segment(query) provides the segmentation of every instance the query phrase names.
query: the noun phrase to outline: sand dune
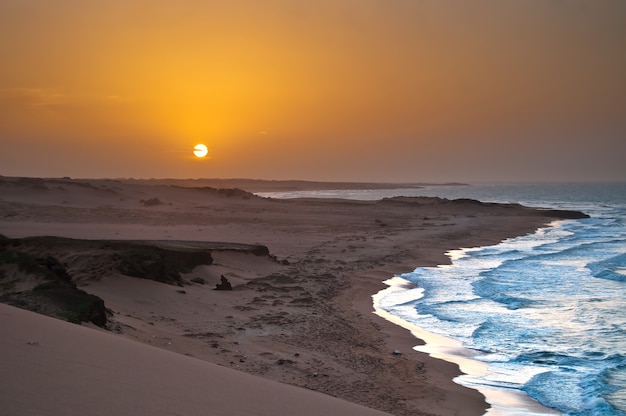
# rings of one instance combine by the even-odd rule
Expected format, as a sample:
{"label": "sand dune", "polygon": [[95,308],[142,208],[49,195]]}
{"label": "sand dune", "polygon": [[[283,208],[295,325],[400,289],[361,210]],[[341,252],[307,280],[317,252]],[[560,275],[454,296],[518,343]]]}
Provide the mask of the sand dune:
{"label": "sand dune", "polygon": [[104,332],[68,323],[9,306],[0,304],[0,317],[3,335],[0,340],[2,355],[0,386],[0,399],[3,416],[45,415],[52,416],[85,415],[250,415],[382,415],[386,414],[319,393],[269,380],[135,342]]}

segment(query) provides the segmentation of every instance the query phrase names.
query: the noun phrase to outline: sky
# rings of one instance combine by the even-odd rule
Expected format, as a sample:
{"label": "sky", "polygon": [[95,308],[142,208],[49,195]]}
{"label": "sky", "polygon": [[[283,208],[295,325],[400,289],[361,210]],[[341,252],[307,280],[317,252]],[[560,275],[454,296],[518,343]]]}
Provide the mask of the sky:
{"label": "sky", "polygon": [[[0,0],[0,176],[103,178],[239,178],[395,182],[564,181],[626,181],[626,0],[193,0]],[[205,143],[209,150],[207,158],[194,158],[192,151],[197,143]]]}

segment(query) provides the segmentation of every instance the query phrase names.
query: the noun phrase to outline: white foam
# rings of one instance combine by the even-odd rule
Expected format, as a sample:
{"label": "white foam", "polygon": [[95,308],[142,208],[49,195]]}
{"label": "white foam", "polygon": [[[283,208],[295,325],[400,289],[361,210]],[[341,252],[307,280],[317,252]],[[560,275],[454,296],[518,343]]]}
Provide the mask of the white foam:
{"label": "white foam", "polygon": [[399,277],[394,277],[383,282],[389,286],[372,296],[375,311],[374,313],[384,319],[408,330],[417,338],[425,342],[425,345],[413,347],[415,350],[429,354],[431,357],[457,364],[464,375],[453,379],[457,383],[479,391],[485,398],[490,407],[485,414],[489,416],[538,415],[554,415],[559,413],[540,404],[520,391],[483,384],[476,382],[488,375],[488,364],[476,359],[480,353],[466,348],[459,341],[440,335],[429,332],[382,309],[381,300],[390,296],[398,296],[398,292],[405,290],[410,283]]}

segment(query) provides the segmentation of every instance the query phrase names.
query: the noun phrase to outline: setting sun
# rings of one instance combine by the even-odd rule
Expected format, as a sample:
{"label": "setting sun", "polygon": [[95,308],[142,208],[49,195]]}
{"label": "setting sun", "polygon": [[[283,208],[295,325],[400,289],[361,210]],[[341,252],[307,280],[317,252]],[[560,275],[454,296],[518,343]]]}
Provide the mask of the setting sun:
{"label": "setting sun", "polygon": [[208,153],[208,149],[206,145],[202,144],[197,144],[194,148],[193,152],[196,157],[198,158],[202,158],[206,157]]}

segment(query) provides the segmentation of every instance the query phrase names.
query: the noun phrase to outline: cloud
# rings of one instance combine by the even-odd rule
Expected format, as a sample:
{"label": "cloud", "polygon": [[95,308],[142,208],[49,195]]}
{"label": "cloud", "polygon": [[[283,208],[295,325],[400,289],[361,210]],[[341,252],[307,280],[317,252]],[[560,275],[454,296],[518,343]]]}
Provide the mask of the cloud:
{"label": "cloud", "polygon": [[101,95],[81,95],[69,94],[55,89],[34,87],[22,87],[18,88],[8,88],[0,89],[0,105],[5,106],[9,105],[20,108],[39,108],[46,107],[51,108],[55,107],[60,108],[66,106],[94,106],[129,101],[129,98],[115,94]]}
{"label": "cloud", "polygon": [[57,90],[44,88],[10,88],[0,89],[0,138],[20,136],[27,132],[42,131],[57,126],[64,121],[63,107],[67,101],[67,97],[61,92]]}
{"label": "cloud", "polygon": [[12,105],[20,107],[44,107],[55,106],[64,103],[66,99],[65,95],[61,92],[56,90],[43,88],[7,88],[5,89],[0,89],[0,105]]}
{"label": "cloud", "polygon": [[51,137],[72,136],[78,134],[95,134],[106,130],[112,126],[126,125],[133,112],[132,108],[134,100],[113,94],[92,95],[80,94],[69,94],[58,89],[33,87],[0,88],[0,139],[10,137],[39,136]]}

